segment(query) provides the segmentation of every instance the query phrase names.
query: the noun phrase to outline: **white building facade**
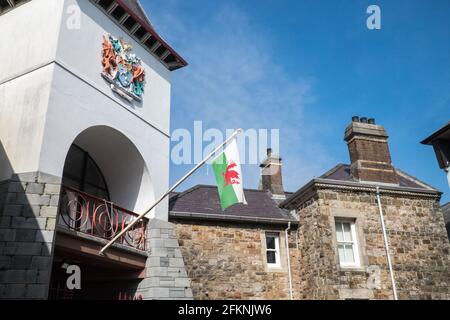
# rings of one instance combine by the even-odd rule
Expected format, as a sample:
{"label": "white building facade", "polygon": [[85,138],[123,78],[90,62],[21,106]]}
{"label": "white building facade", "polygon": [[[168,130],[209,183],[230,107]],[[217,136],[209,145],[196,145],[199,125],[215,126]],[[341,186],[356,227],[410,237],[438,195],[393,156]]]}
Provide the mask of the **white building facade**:
{"label": "white building facade", "polygon": [[[1,8],[0,19],[1,40],[4,49],[1,53],[0,78],[0,299],[87,299],[91,298],[120,299],[192,298],[190,286],[172,227],[168,222],[168,201],[161,204],[102,257],[97,251],[168,188],[169,166],[171,72],[187,64],[156,32],[137,0],[41,0],[19,1],[15,0]],[[81,274],[81,289],[69,290],[66,285],[67,266],[79,267]],[[113,45],[114,59],[106,58],[105,44]],[[145,72],[145,78],[137,80],[137,65]],[[142,94],[137,86],[145,86]],[[104,69],[112,70],[106,77]]]}

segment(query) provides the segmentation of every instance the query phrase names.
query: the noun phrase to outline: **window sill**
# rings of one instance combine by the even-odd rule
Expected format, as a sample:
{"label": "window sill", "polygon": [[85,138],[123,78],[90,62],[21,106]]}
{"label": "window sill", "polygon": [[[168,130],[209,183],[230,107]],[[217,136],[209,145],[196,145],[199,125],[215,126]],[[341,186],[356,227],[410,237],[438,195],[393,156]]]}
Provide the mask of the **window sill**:
{"label": "window sill", "polygon": [[266,265],[266,272],[275,272],[273,273],[279,272],[283,272],[285,271],[283,267],[279,266],[274,266]]}
{"label": "window sill", "polygon": [[361,266],[339,266],[338,268],[340,272],[349,272],[362,273],[366,273],[366,268]]}

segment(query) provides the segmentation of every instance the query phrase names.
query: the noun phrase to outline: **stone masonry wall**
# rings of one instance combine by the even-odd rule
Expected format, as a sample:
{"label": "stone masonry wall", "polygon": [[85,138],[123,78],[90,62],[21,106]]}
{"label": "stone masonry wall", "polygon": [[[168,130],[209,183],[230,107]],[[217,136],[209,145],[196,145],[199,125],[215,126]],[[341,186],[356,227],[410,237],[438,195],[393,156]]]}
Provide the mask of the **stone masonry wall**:
{"label": "stone masonry wall", "polygon": [[147,241],[147,248],[149,248],[149,255],[146,262],[146,277],[138,286],[136,296],[141,296],[145,300],[161,299],[164,300],[192,300],[193,296],[191,287],[191,283],[186,270],[182,254],[176,237],[175,226],[168,222],[156,219],[152,219],[149,223]]}
{"label": "stone masonry wall", "polygon": [[55,234],[55,228],[61,182],[60,178],[37,172],[12,175],[11,180],[0,182],[0,299],[47,299],[48,291],[52,262],[52,253]]}
{"label": "stone masonry wall", "polygon": [[[391,286],[375,194],[363,192],[350,192],[327,190],[319,190],[315,197],[298,208],[300,219],[299,238],[301,277],[296,279],[302,299],[343,299],[348,298],[391,299],[393,295]],[[438,200],[430,198],[382,194],[381,199],[384,212],[399,299],[450,299],[450,247],[445,230],[443,218],[439,208]],[[336,217],[341,218],[356,218],[359,247],[362,267],[355,269],[342,269],[339,264],[335,238],[334,223]],[[378,271],[380,282],[376,281]]]}
{"label": "stone masonry wall", "polygon": [[[191,279],[194,298],[199,300],[212,299],[289,299],[289,288],[284,235],[284,229],[274,229],[269,227],[216,223],[176,221],[176,232],[189,275]],[[266,231],[280,232],[281,268],[269,270],[266,265],[265,236]],[[295,233],[289,237],[290,245],[292,268],[296,270],[292,276],[298,276],[298,262],[295,240]]]}

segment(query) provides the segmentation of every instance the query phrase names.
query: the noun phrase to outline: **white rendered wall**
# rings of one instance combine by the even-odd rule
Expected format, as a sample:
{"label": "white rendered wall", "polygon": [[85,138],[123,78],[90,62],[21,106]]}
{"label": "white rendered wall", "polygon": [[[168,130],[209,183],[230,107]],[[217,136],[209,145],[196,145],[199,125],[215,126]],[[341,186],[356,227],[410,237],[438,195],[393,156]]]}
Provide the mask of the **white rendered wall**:
{"label": "white rendered wall", "polygon": [[25,75],[16,79],[0,85],[0,182],[10,178],[13,172],[20,173],[38,171],[42,141],[46,117],[53,70],[53,66],[49,65],[34,72]]}
{"label": "white rendered wall", "polygon": [[0,84],[6,81],[54,61],[56,54],[58,37],[63,6],[63,1],[36,0],[32,0],[4,14],[0,15],[0,41],[2,49],[0,52]]}
{"label": "white rendered wall", "polygon": [[[115,189],[120,183],[120,176],[124,172],[116,172],[116,177],[111,177],[112,172],[105,173],[105,178],[110,186],[112,199],[119,205],[136,212],[141,212],[150,206],[157,197],[167,190],[169,179],[169,156],[170,140],[169,136],[170,110],[170,72],[148,52],[130,37],[101,11],[87,0],[65,0],[56,58],[57,65],[54,74],[40,162],[40,171],[55,174],[62,172],[67,151],[71,144],[81,132],[92,127],[103,125],[116,129],[129,139],[139,152],[144,160],[148,173],[143,181],[137,199],[134,186],[126,189]],[[102,37],[109,34],[120,37],[133,44],[133,52],[142,59],[146,74],[147,85],[141,103],[130,103],[115,95],[101,76],[102,68],[101,61]],[[73,12],[74,4],[80,7],[80,29],[69,29],[66,22],[67,12]],[[154,212],[156,218],[168,220],[168,201],[164,201]],[[116,169],[127,170],[126,166],[117,159],[109,159]],[[108,171],[105,161],[102,170]],[[114,194],[114,190],[120,190],[120,194]]]}
{"label": "white rendered wall", "polygon": [[[141,184],[137,195],[130,181],[120,189],[120,177],[128,168],[131,176],[135,176],[139,169],[124,165],[122,160],[127,158],[113,158],[106,164],[106,156],[94,155],[108,174],[107,182],[113,186],[112,196],[118,205],[140,213],[168,188],[169,174],[170,73],[161,63],[130,37],[102,12],[87,0],[33,0],[28,3],[0,17],[2,47],[11,46],[11,50],[1,50],[0,79],[14,79],[6,83],[0,82],[0,142],[0,158],[3,150],[7,159],[0,164],[4,177],[9,178],[10,172],[23,172],[40,171],[62,177],[65,160],[70,147],[80,134],[92,127],[107,126],[124,135],[130,144],[117,142],[117,150],[125,150],[131,146],[139,152],[145,164],[146,172],[142,177]],[[115,95],[101,76],[102,69],[101,60],[102,36],[109,33],[117,37],[123,37],[134,45],[134,53],[142,59],[147,76],[147,82],[142,104],[128,102]],[[78,5],[81,10],[81,29],[69,29],[66,24],[74,5]],[[168,220],[168,201],[164,201],[154,212],[156,218]],[[113,176],[114,168],[121,172]],[[113,146],[117,141],[109,141]],[[15,35],[5,34],[4,30]]]}
{"label": "white rendered wall", "polygon": [[149,202],[154,202],[154,192],[152,180],[146,162],[137,148],[124,134],[110,127],[104,126],[91,127],[84,131],[76,138],[74,143],[90,154],[102,172],[106,181],[111,201],[120,206],[139,213],[147,209]]}
{"label": "white rendered wall", "polygon": [[[120,132],[127,137],[139,151],[146,164],[153,187],[153,193],[140,195],[135,207],[126,207],[126,202],[117,202],[128,209],[139,212],[150,205],[155,197],[163,193],[168,186],[169,158],[169,139],[130,112],[99,92],[93,87],[83,82],[67,71],[57,66],[54,73],[40,161],[40,170],[49,174],[60,175],[63,170],[66,156],[70,146],[80,134],[87,129],[101,125],[107,126]],[[159,219],[167,218],[167,202],[158,207],[156,215]],[[112,179],[105,174],[107,182]],[[116,160],[111,158],[111,164]]]}
{"label": "white rendered wall", "polygon": [[[166,68],[153,56],[138,43],[136,42],[115,23],[88,0],[61,0],[64,4],[63,20],[59,34],[59,39],[56,60],[63,65],[69,67],[71,71],[90,83],[107,95],[125,106],[131,111],[168,135],[170,131],[170,96],[171,92],[170,71]],[[129,103],[113,93],[109,86],[101,76],[102,68],[102,47],[103,37],[109,34],[118,38],[122,37],[133,46],[133,53],[141,58],[146,72],[146,85],[142,103]],[[75,5],[81,9],[80,22],[80,29],[74,29],[68,28],[66,19],[71,16],[67,12],[71,12]]]}
{"label": "white rendered wall", "polygon": [[53,68],[51,62],[55,59],[62,9],[62,1],[34,0],[18,7],[0,16],[0,42],[3,46],[0,55],[0,180],[9,179],[13,172],[31,172],[38,170],[40,153]]}

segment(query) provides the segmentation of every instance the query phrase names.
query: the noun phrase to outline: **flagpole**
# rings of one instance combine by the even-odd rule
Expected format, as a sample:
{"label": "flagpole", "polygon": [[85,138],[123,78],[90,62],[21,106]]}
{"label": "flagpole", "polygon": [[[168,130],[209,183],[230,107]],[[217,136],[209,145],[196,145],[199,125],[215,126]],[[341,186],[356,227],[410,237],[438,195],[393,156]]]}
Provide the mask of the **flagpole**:
{"label": "flagpole", "polygon": [[138,216],[135,220],[126,227],[118,234],[106,245],[100,250],[100,254],[102,254],[116,241],[125,233],[129,230],[139,221],[152,210],[160,203],[172,192],[182,183],[190,177],[194,173],[200,168],[211,158],[223,147],[233,140],[239,134],[244,130],[238,129],[223,143],[215,149],[182,178],[177,182],[167,191],[148,209],[143,213]]}

